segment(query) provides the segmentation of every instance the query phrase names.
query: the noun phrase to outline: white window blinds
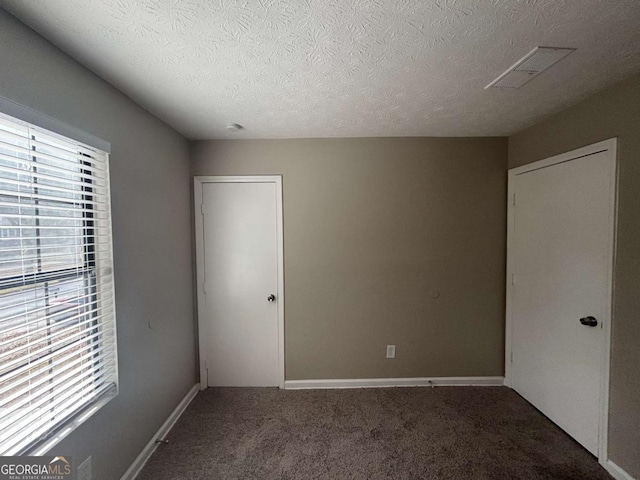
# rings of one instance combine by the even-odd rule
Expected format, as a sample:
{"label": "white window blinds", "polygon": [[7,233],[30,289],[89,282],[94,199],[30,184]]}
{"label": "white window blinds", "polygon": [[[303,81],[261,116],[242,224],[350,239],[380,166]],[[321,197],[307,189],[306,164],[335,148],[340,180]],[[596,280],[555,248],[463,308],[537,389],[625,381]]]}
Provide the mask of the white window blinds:
{"label": "white window blinds", "polygon": [[98,402],[117,393],[117,363],[109,188],[108,154],[4,115],[0,114],[0,455],[26,454]]}

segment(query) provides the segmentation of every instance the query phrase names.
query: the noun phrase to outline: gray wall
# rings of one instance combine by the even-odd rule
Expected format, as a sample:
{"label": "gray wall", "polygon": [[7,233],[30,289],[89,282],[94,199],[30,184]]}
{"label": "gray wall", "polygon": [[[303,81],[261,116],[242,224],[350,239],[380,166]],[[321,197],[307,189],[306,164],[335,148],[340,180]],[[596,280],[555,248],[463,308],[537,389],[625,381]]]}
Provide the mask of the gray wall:
{"label": "gray wall", "polygon": [[618,137],[619,173],[617,247],[615,267],[615,282],[610,394],[609,455],[612,461],[636,478],[640,477],[640,239],[640,75],[636,75],[536,125],[509,138],[509,166],[512,168],[613,137]]}
{"label": "gray wall", "polygon": [[[120,376],[120,394],[55,448],[52,453],[72,456],[76,465],[89,455],[93,456],[94,480],[111,480],[119,478],[195,382],[195,351],[192,296],[191,238],[188,145],[185,139],[116,90],[0,9],[0,95],[105,139],[112,144],[111,171],[113,226]],[[151,320],[153,329],[146,327]]]}
{"label": "gray wall", "polygon": [[[491,138],[370,138],[360,139],[257,140],[205,141],[192,143],[192,175],[282,174],[284,191],[286,379],[503,375],[507,139]],[[385,360],[385,344],[397,344],[397,359]],[[437,290],[439,298],[429,295]]]}

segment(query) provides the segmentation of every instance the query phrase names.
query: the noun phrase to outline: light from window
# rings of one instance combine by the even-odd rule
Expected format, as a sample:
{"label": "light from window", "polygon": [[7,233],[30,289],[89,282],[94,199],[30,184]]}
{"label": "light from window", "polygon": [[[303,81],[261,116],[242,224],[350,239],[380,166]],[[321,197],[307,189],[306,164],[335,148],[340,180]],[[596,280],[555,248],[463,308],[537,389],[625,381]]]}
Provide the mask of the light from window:
{"label": "light from window", "polygon": [[0,456],[27,454],[98,402],[117,394],[117,364],[108,164],[108,154],[7,116],[0,114]]}

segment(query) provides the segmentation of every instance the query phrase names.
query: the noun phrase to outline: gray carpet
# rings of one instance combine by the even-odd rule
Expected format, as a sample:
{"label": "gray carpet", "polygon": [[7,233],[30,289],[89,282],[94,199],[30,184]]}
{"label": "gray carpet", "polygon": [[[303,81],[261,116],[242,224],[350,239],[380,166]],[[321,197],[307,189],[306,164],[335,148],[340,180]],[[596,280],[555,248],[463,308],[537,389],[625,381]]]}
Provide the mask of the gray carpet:
{"label": "gray carpet", "polygon": [[209,389],[199,394],[169,434],[170,443],[159,447],[139,476],[139,480],[220,479],[553,479],[607,479],[611,478],[589,453],[512,390],[502,387],[437,387],[340,390],[290,391],[266,388],[221,388]]}

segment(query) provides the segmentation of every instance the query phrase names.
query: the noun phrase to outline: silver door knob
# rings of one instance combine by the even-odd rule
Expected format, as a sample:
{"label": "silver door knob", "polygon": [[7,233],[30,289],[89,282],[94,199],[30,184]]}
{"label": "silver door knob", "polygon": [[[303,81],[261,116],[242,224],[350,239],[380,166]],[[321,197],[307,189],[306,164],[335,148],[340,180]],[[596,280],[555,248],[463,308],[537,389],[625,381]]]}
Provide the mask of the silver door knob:
{"label": "silver door knob", "polygon": [[276,296],[274,294],[270,294],[267,298],[267,301],[270,302],[274,302],[276,300]]}

